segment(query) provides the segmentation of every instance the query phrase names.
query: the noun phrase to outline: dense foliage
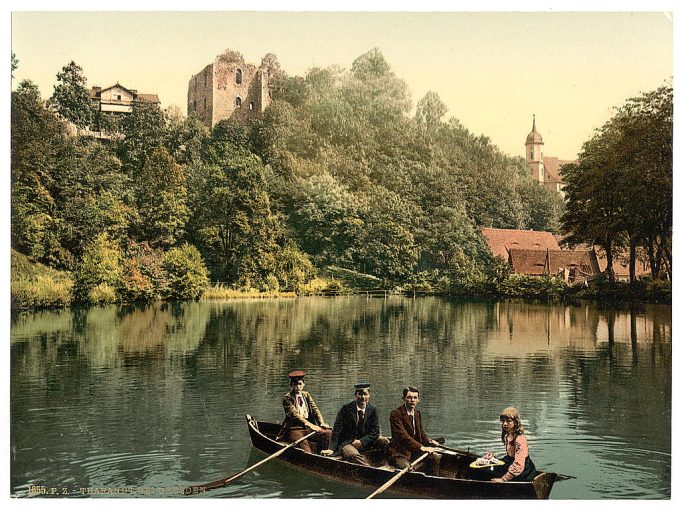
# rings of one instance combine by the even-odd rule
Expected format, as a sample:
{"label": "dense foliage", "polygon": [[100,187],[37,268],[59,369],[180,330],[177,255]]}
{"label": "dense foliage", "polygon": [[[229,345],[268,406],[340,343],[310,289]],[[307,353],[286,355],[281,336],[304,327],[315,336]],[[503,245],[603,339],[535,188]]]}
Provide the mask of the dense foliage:
{"label": "dense foliage", "polygon": [[[497,268],[478,228],[485,226],[555,230],[563,207],[561,198],[532,181],[523,159],[505,156],[484,136],[471,135],[455,118],[443,120],[448,108],[433,91],[426,94],[414,109],[406,83],[394,74],[378,49],[358,57],[349,70],[312,68],[304,77],[290,77],[281,71],[273,54],[266,61],[275,74],[272,103],[262,118],[248,122],[223,121],[210,130],[193,118],[185,119],[173,108],[163,111],[148,102],[135,104],[132,113],[112,120],[84,110],[86,83],[82,70],[71,61],[58,76],[54,95],[47,105],[30,82],[22,82],[12,94],[12,244],[15,249],[54,268],[73,272],[75,295],[82,301],[143,300],[172,297],[195,298],[208,280],[239,288],[283,291],[301,289],[321,267],[335,266],[375,276],[391,285],[427,285],[444,291],[492,278]],[[117,136],[101,139],[68,136],[64,119],[82,127],[115,131]]]}
{"label": "dense foliage", "polygon": [[607,272],[610,282],[614,280],[611,266],[613,255],[626,251],[630,270],[630,282],[636,279],[636,253],[639,260],[638,247],[643,248],[654,279],[658,278],[662,271],[671,276],[673,136],[673,88],[665,85],[656,90],[636,98],[629,99],[605,125],[598,129],[595,135],[583,145],[578,164],[566,167],[563,171],[566,187],[567,204],[563,222],[568,242],[598,244],[606,251],[608,262]]}

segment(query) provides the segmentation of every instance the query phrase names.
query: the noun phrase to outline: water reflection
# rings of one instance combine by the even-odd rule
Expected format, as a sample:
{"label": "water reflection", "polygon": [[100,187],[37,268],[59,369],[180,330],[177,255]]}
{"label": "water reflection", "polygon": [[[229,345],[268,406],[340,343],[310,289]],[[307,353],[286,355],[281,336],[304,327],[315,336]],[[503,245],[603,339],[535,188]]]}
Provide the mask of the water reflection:
{"label": "water reflection", "polygon": [[[509,403],[519,408],[525,421],[533,458],[540,467],[578,476],[555,487],[554,498],[667,498],[670,494],[671,312],[668,306],[649,306],[628,310],[601,309],[592,304],[549,305],[516,301],[492,302],[430,298],[391,298],[339,297],[248,301],[164,303],[133,307],[106,307],[26,314],[13,318],[11,336],[11,473],[13,493],[22,494],[29,484],[114,487],[173,487],[209,481],[244,468],[252,455],[243,418],[246,412],[268,421],[281,419],[280,398],[287,389],[286,373],[295,367],[306,369],[308,385],[329,422],[341,404],[352,399],[352,383],[365,378],[373,383],[373,398],[385,429],[390,409],[399,405],[402,386],[416,383],[422,392],[421,410],[429,432],[446,437],[449,446],[500,450],[498,411]],[[351,489],[322,482],[292,484],[283,465],[277,464],[211,496],[355,497]]]}

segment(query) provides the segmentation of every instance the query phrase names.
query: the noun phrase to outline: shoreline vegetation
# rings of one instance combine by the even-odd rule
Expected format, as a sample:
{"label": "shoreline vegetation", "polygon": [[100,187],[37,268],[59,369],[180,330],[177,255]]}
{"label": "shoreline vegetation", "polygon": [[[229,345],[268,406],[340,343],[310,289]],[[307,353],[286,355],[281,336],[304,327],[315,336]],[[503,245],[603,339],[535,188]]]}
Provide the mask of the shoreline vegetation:
{"label": "shoreline vegetation", "polygon": [[[568,286],[561,279],[518,275],[504,275],[495,281],[483,281],[453,290],[439,289],[428,284],[397,285],[354,271],[332,266],[319,271],[318,275],[292,292],[278,289],[232,288],[222,283],[209,283],[194,300],[213,301],[240,299],[292,299],[302,296],[329,296],[352,295],[381,296],[396,295],[415,296],[464,296],[473,298],[500,299],[515,298],[546,301],[592,300],[610,303],[671,303],[671,281],[640,280],[631,285],[625,282],[610,283],[604,280],[590,285]],[[28,257],[13,250],[12,255],[11,290],[11,308],[13,312],[61,308],[79,305],[100,305],[132,302],[120,298],[125,293],[110,292],[100,287],[93,300],[86,302],[78,301],[74,294],[74,280],[68,272],[56,270],[32,261]],[[178,299],[169,295],[166,299]]]}
{"label": "shoreline vegetation", "polygon": [[[16,85],[11,98],[11,309],[183,300],[282,297],[360,293],[542,299],[584,299],[670,303],[672,272],[672,87],[667,84],[628,101],[583,146],[577,164],[564,167],[564,195],[533,178],[525,158],[502,153],[487,136],[473,134],[454,116],[435,91],[428,91],[415,105],[405,81],[396,75],[377,47],[357,57],[350,67],[311,68],[304,76],[288,76],[272,53],[264,56],[272,102],[261,113],[230,117],[213,124],[196,116],[196,104],[188,118],[173,104],[162,110],[157,102],[135,101],[123,116],[94,109],[84,70],[72,60],[57,74],[53,97],[43,99],[37,86],[28,79]],[[519,275],[494,256],[482,231],[484,227],[558,233],[567,247],[598,246],[606,253],[607,268],[582,270],[597,280],[571,287],[558,277]],[[614,257],[628,259],[630,285],[615,282]],[[242,54],[229,49],[219,57],[222,63],[245,63]],[[552,273],[560,269],[537,264],[528,273]],[[12,55],[12,71],[20,65],[19,57]]]}

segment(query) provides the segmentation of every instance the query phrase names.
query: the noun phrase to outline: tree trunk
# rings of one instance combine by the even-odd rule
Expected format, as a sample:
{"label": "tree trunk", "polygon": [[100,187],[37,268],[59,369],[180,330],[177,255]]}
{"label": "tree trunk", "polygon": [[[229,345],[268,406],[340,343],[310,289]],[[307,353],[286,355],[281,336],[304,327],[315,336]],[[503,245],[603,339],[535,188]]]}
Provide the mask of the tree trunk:
{"label": "tree trunk", "polygon": [[646,249],[649,260],[652,279],[656,280],[658,278],[660,263],[660,257],[657,259],[654,244],[654,237],[648,237],[646,244]]}
{"label": "tree trunk", "polygon": [[605,272],[607,277],[610,282],[615,282],[615,278],[613,270],[613,258],[611,244],[610,242],[605,248],[606,257],[607,261],[607,266]]}
{"label": "tree trunk", "polygon": [[636,243],[634,239],[629,236],[629,280],[631,284],[635,282],[636,278]]}

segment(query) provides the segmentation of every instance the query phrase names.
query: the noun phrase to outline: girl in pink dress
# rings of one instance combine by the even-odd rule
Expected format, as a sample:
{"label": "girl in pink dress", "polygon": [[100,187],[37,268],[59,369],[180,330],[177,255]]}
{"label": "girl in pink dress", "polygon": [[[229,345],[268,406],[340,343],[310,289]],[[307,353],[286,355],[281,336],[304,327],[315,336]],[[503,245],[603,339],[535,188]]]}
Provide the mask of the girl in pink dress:
{"label": "girl in pink dress", "polygon": [[501,439],[504,444],[507,455],[500,459],[506,464],[495,469],[501,469],[502,477],[497,477],[490,480],[494,482],[523,481],[530,481],[536,476],[536,468],[529,456],[527,441],[518,411],[513,407],[508,407],[503,410],[500,415],[501,433]]}

